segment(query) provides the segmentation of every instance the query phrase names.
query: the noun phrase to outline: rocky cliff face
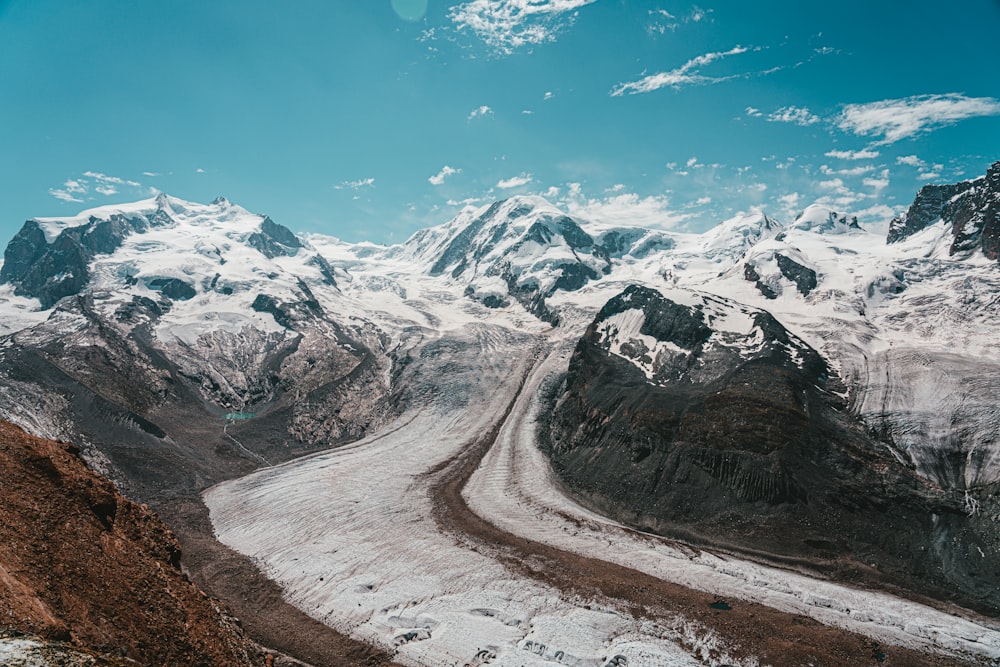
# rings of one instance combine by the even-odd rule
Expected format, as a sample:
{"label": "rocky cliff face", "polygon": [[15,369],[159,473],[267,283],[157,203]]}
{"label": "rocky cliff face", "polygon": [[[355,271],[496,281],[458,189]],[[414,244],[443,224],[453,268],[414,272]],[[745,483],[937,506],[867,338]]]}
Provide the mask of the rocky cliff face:
{"label": "rocky cliff face", "polygon": [[[0,609],[4,609],[0,630],[29,633],[71,644],[58,652],[65,658],[74,648],[111,656],[105,664],[125,664],[127,658],[140,664],[227,665],[264,664],[264,657],[221,607],[190,583],[180,569],[180,547],[170,531],[148,508],[123,498],[110,483],[91,472],[79,457],[79,450],[73,445],[31,437],[12,424],[0,421]],[[26,652],[32,642],[21,640]]]}
{"label": "rocky cliff face", "polygon": [[905,213],[892,220],[887,239],[889,243],[899,242],[940,220],[950,225],[953,241],[950,247],[950,254],[967,254],[978,249],[991,259],[1000,259],[1000,162],[996,162],[988,170],[985,176],[975,180],[947,185],[929,185],[922,188],[913,203]]}
{"label": "rocky cliff face", "polygon": [[991,521],[969,511],[960,491],[945,492],[904,465],[846,409],[844,388],[822,357],[767,313],[711,296],[672,291],[668,298],[652,289],[632,286],[606,304],[578,343],[547,429],[547,446],[559,476],[592,506],[634,525],[704,544],[725,547],[779,561],[807,563],[843,577],[864,581],[888,580],[943,595],[957,589],[963,599],[993,609],[1000,608],[1000,574],[985,566],[983,554],[996,547],[1000,532]]}

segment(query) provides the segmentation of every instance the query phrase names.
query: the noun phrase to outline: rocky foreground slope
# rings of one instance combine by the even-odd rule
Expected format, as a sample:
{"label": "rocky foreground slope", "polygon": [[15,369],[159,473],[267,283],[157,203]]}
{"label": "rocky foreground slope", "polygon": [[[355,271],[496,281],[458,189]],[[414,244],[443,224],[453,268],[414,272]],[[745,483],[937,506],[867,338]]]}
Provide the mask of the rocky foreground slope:
{"label": "rocky foreground slope", "polygon": [[170,530],[146,507],[128,500],[84,465],[75,446],[33,437],[8,422],[0,421],[0,607],[4,612],[0,622],[9,639],[0,639],[0,662],[15,664],[18,653],[46,653],[30,639],[14,640],[11,630],[69,644],[63,648],[47,647],[50,654],[72,653],[71,648],[86,649],[99,664],[124,664],[129,660],[148,665],[264,665],[265,657],[226,611],[187,580],[180,567],[181,550]]}

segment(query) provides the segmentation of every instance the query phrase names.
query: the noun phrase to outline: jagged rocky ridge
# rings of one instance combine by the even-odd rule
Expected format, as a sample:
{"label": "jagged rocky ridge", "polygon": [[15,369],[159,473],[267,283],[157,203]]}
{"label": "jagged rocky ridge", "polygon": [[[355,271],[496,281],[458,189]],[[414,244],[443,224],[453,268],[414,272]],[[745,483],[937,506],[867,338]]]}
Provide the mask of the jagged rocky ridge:
{"label": "jagged rocky ridge", "polygon": [[990,167],[985,176],[956,184],[924,186],[906,212],[891,221],[887,242],[896,244],[940,220],[949,225],[952,238],[949,253],[953,255],[959,253],[967,254],[977,249],[990,259],[1000,259],[1000,161]]}

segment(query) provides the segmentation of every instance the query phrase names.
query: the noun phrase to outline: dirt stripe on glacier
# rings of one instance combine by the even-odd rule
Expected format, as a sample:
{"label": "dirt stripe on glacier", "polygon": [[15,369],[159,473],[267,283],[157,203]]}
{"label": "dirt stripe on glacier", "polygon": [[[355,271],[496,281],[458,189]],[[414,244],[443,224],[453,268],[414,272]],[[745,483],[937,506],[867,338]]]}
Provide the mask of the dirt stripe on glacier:
{"label": "dirt stripe on glacier", "polygon": [[[928,654],[901,647],[881,645],[865,636],[822,624],[809,618],[734,599],[721,600],[718,596],[690,589],[605,560],[586,557],[503,531],[473,512],[462,497],[462,490],[494,442],[517,401],[520,389],[490,431],[461,453],[427,473],[434,518],[440,529],[471,549],[495,559],[511,571],[552,586],[575,598],[607,600],[636,617],[670,625],[691,624],[686,648],[696,655],[704,655],[703,639],[714,634],[729,655],[758,658],[762,664],[787,665],[955,665],[957,658]],[[710,657],[719,657],[718,651],[709,648]]]}

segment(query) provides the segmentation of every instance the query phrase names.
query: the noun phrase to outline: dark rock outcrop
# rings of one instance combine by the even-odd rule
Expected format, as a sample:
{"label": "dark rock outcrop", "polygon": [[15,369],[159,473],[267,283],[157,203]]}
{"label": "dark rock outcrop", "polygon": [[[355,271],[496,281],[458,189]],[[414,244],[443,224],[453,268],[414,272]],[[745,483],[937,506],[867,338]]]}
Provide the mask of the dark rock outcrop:
{"label": "dark rock outcrop", "polygon": [[171,299],[178,300],[185,300],[193,298],[196,294],[196,290],[192,284],[186,281],[176,278],[153,278],[148,284],[150,288],[157,290]]}
{"label": "dark rock outcrop", "polygon": [[77,226],[64,228],[50,244],[37,221],[28,220],[5,250],[5,262],[0,271],[0,282],[14,284],[16,294],[39,299],[43,309],[49,308],[62,298],[77,294],[90,281],[89,264],[96,256],[113,253],[131,233],[145,230],[153,226],[169,224],[172,220],[161,209],[149,216],[135,216],[128,218],[120,214],[115,214],[106,219],[91,217],[88,222]]}
{"label": "dark rock outcrop", "polygon": [[803,296],[807,296],[817,285],[817,275],[814,270],[800,264],[780,253],[775,253],[775,259],[780,271],[787,279],[795,283],[798,290]]}
{"label": "dark rock outcrop", "polygon": [[247,240],[249,244],[270,259],[283,255],[290,256],[295,255],[303,246],[302,242],[286,227],[272,221],[269,217],[265,217],[258,231],[251,234]]}
{"label": "dark rock outcrop", "polygon": [[923,187],[907,211],[891,221],[887,239],[888,243],[899,242],[920,231],[940,219],[951,225],[953,241],[949,249],[951,255],[969,253],[979,248],[989,259],[1000,259],[1000,161],[989,167],[985,176],[975,180],[946,185],[928,185]]}
{"label": "dark rock outcrop", "polygon": [[[554,397],[555,405],[542,436],[557,474],[583,501],[602,512],[643,529],[778,562],[805,564],[852,581],[899,584],[990,610],[1000,609],[1000,572],[986,572],[977,547],[987,552],[1000,536],[995,526],[966,514],[959,492],[944,492],[902,464],[846,410],[841,383],[818,353],[791,334],[771,315],[708,296],[696,308],[678,304],[647,288],[631,287],[605,306],[577,345],[563,386]],[[658,358],[641,339],[622,340],[609,319],[631,308],[641,311],[644,322],[638,333],[668,344]],[[717,331],[711,322],[721,309],[753,318],[749,334]]]}

